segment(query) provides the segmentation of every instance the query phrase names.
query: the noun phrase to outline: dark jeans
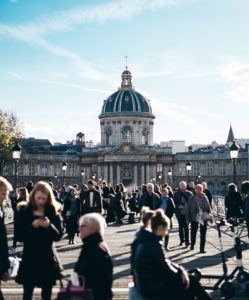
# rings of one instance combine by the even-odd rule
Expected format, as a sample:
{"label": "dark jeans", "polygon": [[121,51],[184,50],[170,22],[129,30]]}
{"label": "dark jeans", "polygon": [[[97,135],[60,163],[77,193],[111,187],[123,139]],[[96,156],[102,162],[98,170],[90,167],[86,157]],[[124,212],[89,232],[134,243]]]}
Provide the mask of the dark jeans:
{"label": "dark jeans", "polygon": [[186,220],[186,216],[185,215],[181,215],[176,219],[178,220],[179,228],[179,232],[180,242],[183,243],[189,244],[189,229],[188,224]]}
{"label": "dark jeans", "polygon": [[[200,225],[200,251],[204,250],[205,246],[206,239],[207,223],[204,223],[204,225]],[[198,222],[191,222],[191,246],[194,246],[196,242],[196,237],[198,229]]]}
{"label": "dark jeans", "polygon": [[[35,286],[29,285],[24,285],[24,287],[23,300],[32,300],[33,293],[34,287]],[[51,299],[52,291],[52,286],[43,286],[42,288],[41,295],[41,299],[44,300],[49,300]]]}

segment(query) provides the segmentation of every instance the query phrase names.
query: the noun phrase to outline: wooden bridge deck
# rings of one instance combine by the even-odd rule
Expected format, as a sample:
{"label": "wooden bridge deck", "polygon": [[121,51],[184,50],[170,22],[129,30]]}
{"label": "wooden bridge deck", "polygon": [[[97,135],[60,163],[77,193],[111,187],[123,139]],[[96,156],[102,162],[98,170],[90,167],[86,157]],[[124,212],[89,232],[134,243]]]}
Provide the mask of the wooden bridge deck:
{"label": "wooden bridge deck", "polygon": [[[114,295],[114,299],[128,299],[128,283],[131,281],[129,261],[130,253],[130,244],[133,239],[134,233],[140,225],[137,223],[128,225],[126,220],[123,225],[110,224],[107,229],[106,238],[111,251],[114,264],[114,282],[113,287]],[[207,253],[203,254],[198,253],[199,247],[192,251],[183,247],[178,247],[179,241],[176,222],[174,219],[174,227],[170,235],[170,243],[169,241],[170,250],[168,254],[172,261],[181,264],[187,268],[200,268],[205,274],[222,274],[222,269],[217,232],[214,228],[209,228],[207,232],[207,243],[206,247]],[[58,254],[64,265],[66,273],[70,273],[78,257],[81,245],[81,241],[78,237],[75,245],[67,245],[68,241],[65,239],[57,243],[57,248]],[[235,251],[233,248],[233,241],[231,237],[223,233],[224,246],[229,272],[233,270],[236,265]],[[2,289],[6,299],[22,299],[22,286],[15,284],[12,280],[2,284]],[[249,269],[249,241],[247,237],[247,231],[242,232],[243,256],[244,265]],[[233,299],[238,300],[247,298],[242,291],[237,291],[236,295]],[[219,291],[209,291],[213,299],[222,299]],[[11,244],[13,233],[12,225],[7,225],[8,230],[9,242]],[[40,299],[39,290],[36,290],[34,299]],[[53,300],[59,287],[56,286],[53,291]],[[207,286],[215,282],[203,281]],[[18,252],[22,248],[18,246]],[[199,242],[199,238],[197,238],[197,243]]]}

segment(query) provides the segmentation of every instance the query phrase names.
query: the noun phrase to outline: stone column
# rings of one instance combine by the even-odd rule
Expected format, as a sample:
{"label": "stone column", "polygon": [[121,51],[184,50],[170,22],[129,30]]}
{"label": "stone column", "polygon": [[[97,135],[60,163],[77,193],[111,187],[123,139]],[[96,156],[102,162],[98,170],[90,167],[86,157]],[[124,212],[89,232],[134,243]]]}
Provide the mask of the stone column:
{"label": "stone column", "polygon": [[141,184],[145,184],[146,183],[145,180],[145,171],[144,164],[142,164],[141,167]]}
{"label": "stone column", "polygon": [[148,164],[146,164],[146,183],[148,183],[149,182],[151,178],[150,177],[150,165]]}
{"label": "stone column", "polygon": [[108,183],[109,183],[108,174],[108,167],[107,162],[104,166],[104,178],[107,182]]}
{"label": "stone column", "polygon": [[137,186],[137,166],[135,163],[134,168],[134,173],[133,184]]}
{"label": "stone column", "polygon": [[120,183],[120,166],[121,165],[117,164],[117,184]]}
{"label": "stone column", "polygon": [[113,165],[111,162],[109,167],[110,169],[109,168],[110,171],[110,182],[113,187]]}
{"label": "stone column", "polygon": [[97,177],[98,175],[97,180],[99,183],[99,177],[102,177],[103,179],[103,174],[101,172],[101,165],[98,165],[97,168]]}

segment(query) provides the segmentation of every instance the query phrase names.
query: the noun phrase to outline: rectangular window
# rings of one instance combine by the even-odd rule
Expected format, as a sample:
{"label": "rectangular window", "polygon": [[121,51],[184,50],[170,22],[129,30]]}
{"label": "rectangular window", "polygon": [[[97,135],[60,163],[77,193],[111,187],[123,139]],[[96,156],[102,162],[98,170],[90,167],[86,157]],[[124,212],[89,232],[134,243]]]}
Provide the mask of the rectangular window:
{"label": "rectangular window", "polygon": [[157,164],[157,173],[162,173],[162,164]]}

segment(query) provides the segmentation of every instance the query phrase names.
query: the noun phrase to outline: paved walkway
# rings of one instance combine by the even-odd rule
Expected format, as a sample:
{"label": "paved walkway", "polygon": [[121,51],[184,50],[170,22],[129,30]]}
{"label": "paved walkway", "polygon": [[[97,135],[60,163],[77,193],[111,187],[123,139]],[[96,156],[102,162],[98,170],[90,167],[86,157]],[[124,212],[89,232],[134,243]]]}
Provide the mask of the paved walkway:
{"label": "paved walkway", "polygon": [[[113,288],[115,300],[120,299],[128,299],[128,283],[131,281],[129,261],[130,253],[130,244],[133,239],[134,233],[140,225],[137,223],[129,225],[126,220],[124,225],[111,224],[107,229],[106,238],[111,251],[114,264],[114,281]],[[222,268],[217,235],[217,231],[213,228],[209,228],[207,234],[207,243],[206,247],[207,253],[203,254],[198,253],[199,247],[192,251],[183,247],[178,246],[179,242],[176,224],[174,221],[174,227],[170,235],[170,250],[168,253],[169,257],[175,262],[183,265],[187,268],[200,268],[204,274],[222,274]],[[78,237],[75,245],[67,245],[68,241],[65,239],[57,243],[57,248],[58,254],[64,265],[65,273],[70,273],[78,257],[81,245],[81,241]],[[232,238],[226,234],[223,235],[225,253],[227,258],[227,264],[230,273],[236,265],[235,250],[232,248],[233,244]],[[16,284],[12,280],[2,284],[3,291],[7,299],[21,299],[22,290],[21,286]],[[245,264],[249,269],[249,242],[246,231],[242,232],[243,248],[243,259]],[[238,300],[247,298],[242,291],[238,291],[237,296],[232,299]],[[219,291],[211,292],[212,299],[222,299]],[[11,244],[13,230],[12,225],[8,225],[9,240]],[[34,299],[40,299],[38,290],[35,294]],[[202,282],[206,285],[214,283],[207,280]],[[58,288],[57,286],[53,291],[54,299]],[[18,252],[22,248],[18,246]],[[197,242],[200,240],[197,237]]]}

